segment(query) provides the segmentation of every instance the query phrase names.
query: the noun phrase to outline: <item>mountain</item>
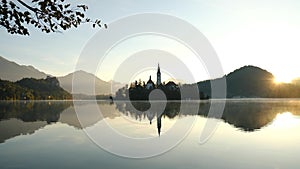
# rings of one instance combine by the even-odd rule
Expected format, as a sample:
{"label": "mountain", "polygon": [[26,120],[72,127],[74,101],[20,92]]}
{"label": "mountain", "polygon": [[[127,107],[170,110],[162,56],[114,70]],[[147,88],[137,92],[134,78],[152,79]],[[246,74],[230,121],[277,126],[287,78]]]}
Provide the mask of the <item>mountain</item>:
{"label": "mountain", "polygon": [[23,78],[35,78],[37,79],[46,78],[47,74],[38,70],[32,66],[30,66],[20,65],[14,62],[9,61],[6,59],[0,56],[0,78],[3,80],[15,81],[20,80]]}
{"label": "mountain", "polygon": [[[263,98],[284,98],[282,97],[291,98],[300,98],[300,78],[296,79],[289,84],[274,84],[274,76],[269,72],[256,66],[244,66],[232,72],[225,76],[227,84],[227,98],[247,97],[254,98],[258,97]],[[100,79],[93,74],[82,71],[77,71],[58,78],[60,85],[63,89],[71,93],[72,91],[72,80],[74,74],[82,80],[78,85],[79,92],[74,94],[92,95],[93,93],[88,90],[89,84],[95,82],[95,95],[106,95],[115,94],[117,90],[125,86],[124,84],[111,81],[107,82]],[[6,80],[14,82],[19,81],[24,78],[45,79],[48,75],[31,66],[20,65],[14,62],[12,62],[0,56],[0,78],[2,81],[3,86],[9,87],[13,87],[15,91],[26,93],[31,93],[26,86],[24,90],[19,84],[8,83]],[[217,82],[221,80],[221,78],[217,79],[202,81],[197,83],[199,90],[205,94],[211,97],[211,81]]]}
{"label": "mountain", "polygon": [[226,76],[227,84],[227,96],[232,97],[268,97],[269,94],[271,90],[272,86],[274,86],[274,76],[269,72],[265,70],[258,67],[252,66],[245,66],[241,68],[234,71],[234,72],[230,73]]}
{"label": "mountain", "polygon": [[93,95],[93,93],[89,91],[88,86],[95,81],[95,91],[96,95],[106,95],[111,94],[111,84],[108,82],[102,80],[90,73],[80,70],[73,73],[71,73],[65,76],[59,77],[58,78],[59,81],[62,88],[71,93],[72,93],[72,86],[73,76],[75,75],[80,78],[81,82],[79,83],[77,88],[78,92],[73,94],[80,94]]}
{"label": "mountain", "polygon": [[[65,76],[59,77],[58,78],[61,87],[65,90],[71,93],[72,91],[72,83],[73,75],[75,74],[82,79],[82,81],[79,85],[79,93],[77,94],[92,95],[92,93],[87,90],[87,85],[95,80],[95,84],[96,94],[98,95],[102,95],[115,94],[116,91],[120,88],[126,85],[124,85],[124,84],[112,81],[107,82],[102,80],[90,73],[88,73],[84,71],[76,71]],[[43,79],[47,77],[48,75],[38,70],[32,66],[30,66],[20,65],[14,62],[8,60],[0,56],[0,79],[2,80],[6,80],[14,82],[18,81],[24,78],[28,78]]]}
{"label": "mountain", "polygon": [[[232,72],[225,76],[227,85],[227,98],[237,98],[241,97],[241,98],[245,97],[250,98],[285,98],[283,97],[289,98],[300,97],[300,85],[292,84],[274,84],[274,76],[269,72],[265,70],[258,67],[252,66],[244,66]],[[197,83],[199,90],[210,96],[211,96],[211,90],[210,79],[205,81],[199,82]],[[213,82],[217,82],[221,79],[214,79]]]}

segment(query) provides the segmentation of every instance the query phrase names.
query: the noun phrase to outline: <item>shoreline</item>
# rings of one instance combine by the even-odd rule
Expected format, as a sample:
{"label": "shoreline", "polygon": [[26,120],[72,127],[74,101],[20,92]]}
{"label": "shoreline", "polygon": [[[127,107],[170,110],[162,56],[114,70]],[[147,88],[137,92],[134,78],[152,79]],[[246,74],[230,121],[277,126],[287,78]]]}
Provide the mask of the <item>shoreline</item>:
{"label": "shoreline", "polygon": [[[300,98],[216,98],[214,99],[206,99],[192,100],[194,99],[188,100],[147,100],[113,100],[113,102],[163,102],[197,102],[202,101],[200,102],[219,101],[267,101],[274,100],[272,101],[291,100],[300,100]],[[0,100],[0,102],[64,102],[83,101],[104,101],[111,102],[111,100],[107,99],[69,99],[67,100]]]}

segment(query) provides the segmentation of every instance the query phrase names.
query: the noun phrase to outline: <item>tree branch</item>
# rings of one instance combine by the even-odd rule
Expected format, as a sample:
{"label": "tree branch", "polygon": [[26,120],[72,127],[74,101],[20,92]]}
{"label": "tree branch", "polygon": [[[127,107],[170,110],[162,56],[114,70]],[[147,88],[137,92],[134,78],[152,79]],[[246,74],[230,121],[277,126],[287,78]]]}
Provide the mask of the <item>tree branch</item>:
{"label": "tree branch", "polygon": [[40,10],[36,8],[34,8],[28,5],[22,1],[20,0],[16,0],[25,7],[34,12],[40,12]]}

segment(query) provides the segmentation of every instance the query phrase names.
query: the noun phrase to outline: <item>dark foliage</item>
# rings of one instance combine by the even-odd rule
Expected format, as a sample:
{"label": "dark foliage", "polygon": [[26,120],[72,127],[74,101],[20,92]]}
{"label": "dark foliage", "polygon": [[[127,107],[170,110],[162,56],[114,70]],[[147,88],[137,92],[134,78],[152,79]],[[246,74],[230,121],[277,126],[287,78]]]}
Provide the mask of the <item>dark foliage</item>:
{"label": "dark foliage", "polygon": [[[93,20],[85,16],[85,13],[88,8],[88,6],[80,4],[76,5],[72,5],[64,0],[33,0],[29,3],[25,1],[20,0],[14,1],[0,0],[0,25],[4,27],[11,34],[29,35],[28,26],[31,25],[39,29],[43,32],[47,33],[54,32],[60,32],[69,29],[73,27],[77,27],[83,23],[92,23],[93,27],[97,26],[101,27],[101,21],[97,19]],[[106,23],[103,27],[107,28]]]}
{"label": "dark foliage", "polygon": [[26,99],[30,100],[34,99],[33,91],[27,88],[22,87],[19,85],[15,83],[3,80],[0,80],[0,100],[17,100]]}
{"label": "dark foliage", "polygon": [[3,100],[52,100],[52,99],[56,100],[71,99],[71,95],[59,86],[59,83],[56,77],[47,77],[46,79],[42,79],[26,78],[23,79],[14,83],[12,82],[0,80],[0,99]]}
{"label": "dark foliage", "polygon": [[[116,99],[119,100],[149,100],[149,95],[153,90],[158,89],[162,91],[165,95],[168,101],[169,100],[185,100],[189,99],[193,100],[198,99],[209,99],[209,97],[202,92],[199,92],[198,97],[191,97],[196,95],[194,93],[189,95],[189,92],[193,92],[195,91],[193,87],[190,86],[192,85],[187,85],[179,86],[175,84],[173,85],[161,85],[154,88],[147,89],[145,85],[138,84],[134,84],[129,88],[123,87],[116,92]],[[181,95],[181,90],[184,90],[185,95]],[[163,98],[161,98],[154,98],[152,99],[159,100]]]}

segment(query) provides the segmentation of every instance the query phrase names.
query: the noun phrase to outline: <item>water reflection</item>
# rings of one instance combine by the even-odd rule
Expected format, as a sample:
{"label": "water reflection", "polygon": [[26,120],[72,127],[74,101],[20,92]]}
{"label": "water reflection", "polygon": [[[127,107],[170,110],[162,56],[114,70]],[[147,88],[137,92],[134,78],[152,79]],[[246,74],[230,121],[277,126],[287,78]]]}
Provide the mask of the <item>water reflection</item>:
{"label": "water reflection", "polygon": [[1,143],[10,138],[20,135],[32,134],[37,130],[49,124],[54,123],[59,121],[60,115],[63,111],[72,104],[69,102],[23,102],[19,102],[0,102],[0,143]]}
{"label": "water reflection", "polygon": [[[244,100],[227,100],[223,115],[221,119],[225,122],[230,124],[239,129],[243,131],[251,132],[262,128],[266,126],[272,122],[276,118],[278,114],[281,114],[285,112],[289,112],[294,115],[300,115],[300,101],[298,100]],[[137,120],[143,117],[147,117],[151,124],[154,117],[157,116],[157,125],[158,131],[160,134],[161,124],[161,117],[166,116],[169,118],[173,118],[176,116],[184,116],[195,115],[188,110],[194,110],[194,106],[199,106],[198,116],[207,117],[210,107],[210,101],[205,101],[203,102],[182,102],[184,103],[176,102],[168,102],[165,111],[161,114],[155,114],[158,112],[153,112],[145,111],[150,107],[150,103],[142,102],[122,102],[116,103],[116,106],[119,111],[128,116],[129,115],[136,118]],[[183,112],[180,112],[181,105],[186,107]],[[218,100],[219,103],[223,102],[223,100]],[[144,111],[143,115],[140,111]]]}
{"label": "water reflection", "polygon": [[298,124],[298,120],[297,117],[290,112],[282,112],[284,113],[277,114],[275,118],[272,122],[272,126],[274,127],[283,128],[285,127],[290,128],[296,126]]}
{"label": "water reflection", "polygon": [[64,102],[58,101],[60,102],[0,102],[0,120],[2,120],[14,118],[19,119],[25,122],[44,121],[45,121],[49,124],[53,122],[57,122],[60,116],[60,113],[65,109],[71,105],[70,102]]}
{"label": "water reflection", "polygon": [[[77,129],[81,129],[95,124],[104,118],[113,119],[117,117],[124,116],[132,120],[137,121],[145,120],[149,122],[149,125],[156,125],[158,134],[159,136],[163,127],[164,118],[172,119],[176,117],[180,119],[183,116],[191,116],[198,115],[203,117],[207,117],[210,106],[210,101],[198,102],[167,102],[165,110],[161,112],[155,109],[150,109],[150,102],[115,102],[113,105],[108,102],[97,102],[103,116],[102,118],[95,118],[95,113],[97,116],[97,112],[90,112],[90,102],[80,102],[80,108],[85,114],[84,125],[80,124],[77,118],[72,102],[64,101],[53,101],[51,102],[0,102],[0,143],[15,136],[34,133],[37,130],[46,126],[46,125],[58,122],[72,126]],[[283,126],[288,124],[292,124],[295,117],[300,115],[300,100],[230,100],[226,102],[226,106],[221,120],[243,131],[252,132],[261,129],[270,124],[278,126]],[[197,114],[193,114],[190,110],[194,110],[196,106],[200,108]],[[184,111],[180,112],[181,106],[185,107]],[[219,104],[225,100],[218,100]]]}

